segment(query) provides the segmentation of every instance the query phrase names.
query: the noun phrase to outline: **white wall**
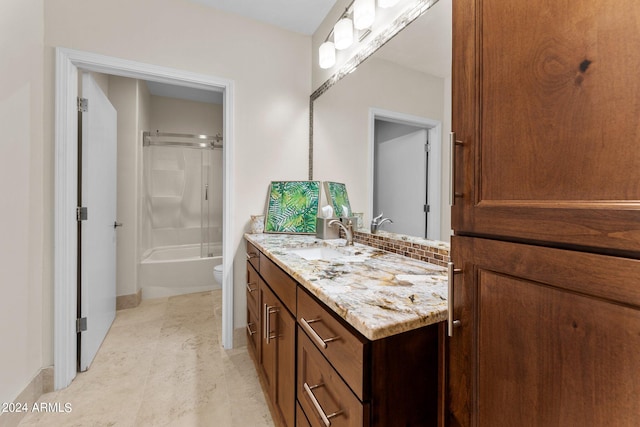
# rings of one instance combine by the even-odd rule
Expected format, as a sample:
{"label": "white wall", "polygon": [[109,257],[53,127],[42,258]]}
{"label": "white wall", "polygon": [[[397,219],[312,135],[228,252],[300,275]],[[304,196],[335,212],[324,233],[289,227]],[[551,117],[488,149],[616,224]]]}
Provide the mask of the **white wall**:
{"label": "white wall", "polygon": [[[0,145],[0,193],[2,198],[0,252],[0,402],[12,402],[44,365],[43,360],[43,345],[51,343],[45,336],[51,335],[52,313],[48,308],[50,301],[43,301],[43,295],[51,298],[51,290],[44,287],[51,285],[51,277],[43,282],[43,274],[51,264],[51,259],[44,260],[44,224],[53,208],[44,206],[43,201],[43,118],[43,0],[3,0],[0,4],[0,56],[2,60],[2,77],[0,81],[0,127],[2,134]],[[50,348],[46,348],[46,361],[51,361]],[[52,180],[46,175],[47,182]],[[52,191],[47,185],[46,191]]]}
{"label": "white wall", "polygon": [[[234,227],[231,238],[235,249],[234,274],[235,299],[234,322],[236,327],[243,327],[246,321],[244,286],[246,272],[245,266],[243,234],[248,228],[249,215],[263,211],[269,180],[298,180],[307,178],[308,99],[310,92],[310,38],[206,7],[186,0],[115,0],[106,2],[94,0],[47,0],[45,4],[45,133],[46,193],[53,193],[53,106],[54,46],[65,47],[230,79],[235,81],[234,119],[235,123],[233,196],[235,200]],[[44,259],[49,265],[53,257],[52,242],[53,219],[47,217]],[[52,343],[49,335],[45,351],[46,361],[52,361]],[[45,324],[50,325],[52,299],[49,291],[45,304],[49,306]],[[53,196],[45,200],[44,210],[53,211]],[[45,287],[52,287],[52,274],[49,270]],[[47,326],[46,334],[51,335],[51,328]]]}

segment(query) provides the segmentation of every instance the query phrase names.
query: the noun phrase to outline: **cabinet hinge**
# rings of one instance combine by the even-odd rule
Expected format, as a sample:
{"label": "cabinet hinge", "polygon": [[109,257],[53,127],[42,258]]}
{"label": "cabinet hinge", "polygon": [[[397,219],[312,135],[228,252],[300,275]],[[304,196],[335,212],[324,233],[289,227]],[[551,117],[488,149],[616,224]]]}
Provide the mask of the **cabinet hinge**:
{"label": "cabinet hinge", "polygon": [[78,112],[87,112],[88,110],[88,99],[86,98],[77,97],[77,104]]}
{"label": "cabinet hinge", "polygon": [[85,317],[80,318],[76,319],[76,333],[79,333],[83,331],[87,331],[87,318]]}
{"label": "cabinet hinge", "polygon": [[77,207],[76,210],[76,220],[79,221],[84,221],[88,219],[88,208],[86,207]]}

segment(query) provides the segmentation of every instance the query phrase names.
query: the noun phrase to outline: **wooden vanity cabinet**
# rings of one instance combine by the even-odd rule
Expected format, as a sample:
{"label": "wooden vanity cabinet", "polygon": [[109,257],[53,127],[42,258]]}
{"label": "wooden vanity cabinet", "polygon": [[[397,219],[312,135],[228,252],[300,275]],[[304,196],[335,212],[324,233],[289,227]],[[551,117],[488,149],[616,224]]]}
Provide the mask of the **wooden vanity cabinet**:
{"label": "wooden vanity cabinet", "polygon": [[[248,326],[247,331],[249,346],[253,354],[275,423],[282,427],[295,427],[295,351],[296,333],[295,324],[295,295],[297,283],[247,241],[247,298]],[[289,296],[292,292],[294,296],[291,304]],[[283,297],[289,304],[283,303]],[[255,327],[249,324],[257,322]],[[293,314],[289,311],[293,307]],[[258,308],[255,312],[252,307]]]}
{"label": "wooden vanity cabinet", "polygon": [[443,360],[438,358],[439,346],[443,343],[439,336],[441,325],[436,324],[373,341],[367,339],[301,287],[298,287],[298,350],[297,399],[310,425],[314,427],[325,427],[328,419],[332,426],[358,427],[377,427],[436,426],[444,417],[437,411],[441,406],[438,400],[439,378],[438,373],[443,371]]}
{"label": "wooden vanity cabinet", "polygon": [[[438,392],[443,382],[439,373],[444,372],[444,357],[439,357],[444,345],[442,324],[436,324],[372,341],[365,337],[300,285],[270,259],[247,241],[247,252],[255,251],[256,255],[247,258],[247,301],[248,323],[258,322],[257,328],[248,328],[249,349],[253,356],[276,425],[282,427],[415,427],[439,426],[443,419],[441,396]],[[253,306],[258,308],[256,321]]]}

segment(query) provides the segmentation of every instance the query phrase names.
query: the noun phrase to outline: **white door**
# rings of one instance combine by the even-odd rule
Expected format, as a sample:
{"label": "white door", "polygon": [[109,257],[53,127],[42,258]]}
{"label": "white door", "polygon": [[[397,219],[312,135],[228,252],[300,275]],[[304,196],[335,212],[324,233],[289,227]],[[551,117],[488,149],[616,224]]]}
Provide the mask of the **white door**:
{"label": "white door", "polygon": [[79,368],[82,372],[89,368],[115,317],[116,285],[116,184],[117,116],[116,111],[90,74],[82,73],[82,98],[87,99],[87,111],[81,114],[81,163],[80,177],[82,206],[87,208],[87,219],[81,222],[80,257],[81,270],[79,291],[81,317],[86,318],[86,331],[82,331],[79,338],[80,352]]}
{"label": "white door", "polygon": [[[383,229],[391,232],[415,236],[426,237],[427,227],[427,215],[425,207],[427,203],[427,177],[428,153],[425,148],[427,142],[428,134],[426,129],[419,129],[385,141],[378,142],[375,147],[374,186],[374,217],[384,212],[384,217],[392,218],[393,223],[384,224]],[[391,126],[405,126],[391,123]]]}

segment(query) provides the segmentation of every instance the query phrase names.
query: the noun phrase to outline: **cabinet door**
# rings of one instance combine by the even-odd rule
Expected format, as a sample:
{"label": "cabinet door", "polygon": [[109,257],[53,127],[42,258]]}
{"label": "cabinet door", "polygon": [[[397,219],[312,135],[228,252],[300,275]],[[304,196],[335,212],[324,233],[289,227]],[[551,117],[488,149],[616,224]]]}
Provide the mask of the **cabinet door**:
{"label": "cabinet door", "polygon": [[638,118],[640,114],[640,80],[636,77],[640,64],[640,28],[640,2],[633,0],[582,0],[578,5],[568,1],[474,0],[453,1],[452,129],[455,133],[455,202],[452,214],[452,226],[456,233],[508,237],[540,242],[557,242],[564,245],[640,252],[640,150],[638,146]]}
{"label": "cabinet door", "polygon": [[262,279],[259,279],[261,308],[261,332],[260,361],[264,376],[264,380],[270,397],[273,401],[276,391],[276,376],[277,354],[277,319],[276,314],[280,305],[278,300],[271,290]]}
{"label": "cabinet door", "polygon": [[451,240],[454,266],[462,271],[454,279],[454,320],[461,321],[449,342],[449,393],[449,425],[489,427],[512,426],[633,426],[640,420],[640,307],[640,260],[628,259],[490,240],[455,237]]}
{"label": "cabinet door", "polygon": [[295,346],[296,322],[293,316],[283,307],[277,314],[277,381],[276,404],[287,426],[292,427],[295,425],[295,392],[296,388],[295,375],[295,362],[296,350]]}
{"label": "cabinet door", "polygon": [[266,283],[260,280],[260,296],[262,303],[262,338],[261,342],[262,368],[269,395],[274,407],[278,412],[285,426],[291,427],[295,426],[295,319],[287,310]]}

